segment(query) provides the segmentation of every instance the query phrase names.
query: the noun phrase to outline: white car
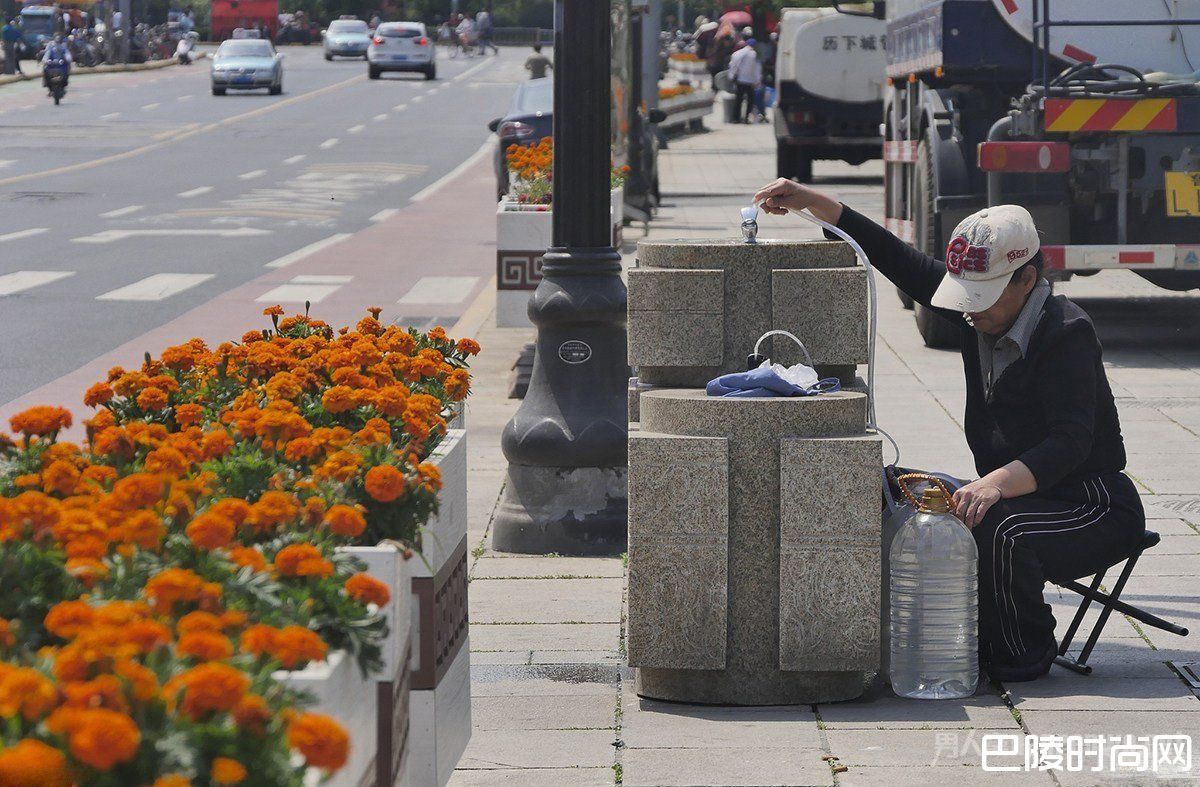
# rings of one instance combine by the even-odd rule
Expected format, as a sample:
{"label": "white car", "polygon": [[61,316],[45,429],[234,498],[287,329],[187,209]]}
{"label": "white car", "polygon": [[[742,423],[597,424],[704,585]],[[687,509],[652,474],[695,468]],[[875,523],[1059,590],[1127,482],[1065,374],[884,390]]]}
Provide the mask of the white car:
{"label": "white car", "polygon": [[370,79],[378,79],[383,71],[412,71],[424,73],[426,80],[436,79],[436,47],[433,40],[428,36],[425,25],[417,22],[388,22],[379,25],[367,51],[368,73]]}

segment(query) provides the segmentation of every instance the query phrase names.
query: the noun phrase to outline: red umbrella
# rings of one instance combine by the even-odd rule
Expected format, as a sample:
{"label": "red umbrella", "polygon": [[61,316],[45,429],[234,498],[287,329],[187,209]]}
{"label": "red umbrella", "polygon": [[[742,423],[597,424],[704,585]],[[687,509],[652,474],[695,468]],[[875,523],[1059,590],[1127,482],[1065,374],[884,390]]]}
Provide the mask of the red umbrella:
{"label": "red umbrella", "polygon": [[749,12],[736,10],[727,12],[720,17],[720,22],[724,23],[727,22],[735,27],[751,26],[753,22],[752,16]]}

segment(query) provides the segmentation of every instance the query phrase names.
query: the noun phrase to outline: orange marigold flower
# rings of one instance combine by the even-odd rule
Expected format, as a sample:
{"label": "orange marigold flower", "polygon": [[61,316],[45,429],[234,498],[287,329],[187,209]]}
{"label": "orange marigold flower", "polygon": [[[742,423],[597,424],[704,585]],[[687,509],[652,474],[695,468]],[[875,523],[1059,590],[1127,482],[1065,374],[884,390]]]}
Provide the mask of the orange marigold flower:
{"label": "orange marigold flower", "polygon": [[205,459],[216,459],[224,456],[232,449],[234,444],[231,436],[225,430],[215,430],[206,433],[201,442],[202,453]]}
{"label": "orange marigold flower", "polygon": [[349,597],[365,604],[373,604],[381,607],[387,604],[390,599],[390,591],[387,584],[365,573],[357,573],[348,578],[344,586],[346,592]]}
{"label": "orange marigold flower", "polygon": [[209,662],[192,668],[173,679],[175,685],[183,688],[182,712],[193,720],[197,720],[212,712],[227,712],[236,707],[250,685],[250,678],[241,670],[220,662]]}
{"label": "orange marigold flower", "polygon": [[442,485],[441,473],[439,468],[431,462],[421,462],[416,467],[416,471],[426,488],[435,492],[441,489]]}
{"label": "orange marigold flower", "polygon": [[146,702],[157,696],[159,691],[159,685],[155,673],[147,667],[137,662],[130,660],[121,660],[114,665],[114,672],[128,683],[131,696],[140,702]]}
{"label": "orange marigold flower", "polygon": [[11,429],[14,433],[18,433],[28,436],[44,436],[56,433],[62,429],[69,428],[72,423],[72,417],[69,411],[61,407],[41,405],[32,407],[11,417],[10,422]]}
{"label": "orange marigold flower", "polygon": [[167,774],[156,779],[151,787],[192,787],[192,783],[190,779],[185,776],[178,774]]}
{"label": "orange marigold flower", "polygon": [[152,512],[143,510],[132,512],[126,515],[113,534],[115,538],[126,543],[133,544],[148,550],[155,549],[160,543],[166,532],[166,527],[160,518]]}
{"label": "orange marigold flower", "polygon": [[27,738],[0,752],[0,783],[9,787],[72,787],[77,781],[68,767],[66,757],[63,752],[40,741]]}
{"label": "orange marigold flower", "polygon": [[383,386],[375,392],[374,405],[379,411],[390,417],[398,417],[402,415],[405,409],[410,392],[408,388],[399,384]]}
{"label": "orange marigold flower", "polygon": [[12,624],[6,619],[0,618],[0,648],[6,649],[12,647],[15,643],[15,635],[12,629]]}
{"label": "orange marigold flower", "polygon": [[203,414],[203,409],[200,405],[191,403],[177,405],[174,410],[174,415],[176,423],[181,427],[185,428],[193,425],[197,425],[201,422]]}
{"label": "orange marigold flower", "polygon": [[327,645],[316,633],[304,627],[292,625],[283,628],[275,633],[272,654],[286,669],[294,669],[309,661],[320,661],[326,656]]}
{"label": "orange marigold flower", "polygon": [[164,409],[168,402],[168,394],[164,391],[155,387],[147,387],[140,392],[137,397],[138,406],[142,409],[147,411]]}
{"label": "orange marigold flower", "polygon": [[176,479],[184,476],[190,467],[191,463],[183,453],[169,445],[163,445],[150,452],[146,457],[144,466],[146,471],[153,473],[166,475]]}
{"label": "orange marigold flower", "polygon": [[129,704],[124,695],[124,685],[115,675],[105,674],[90,680],[64,683],[61,687],[64,698],[63,706],[83,709],[97,707],[102,707],[128,713]]}
{"label": "orange marigold flower", "polygon": [[436,326],[428,331],[427,335],[430,340],[438,342],[446,341],[447,337],[445,329],[441,326]]}
{"label": "orange marigold flower", "polygon": [[170,642],[172,638],[170,630],[163,624],[153,620],[140,620],[131,623],[121,629],[121,634],[124,639],[134,645],[139,652],[147,654]]}
{"label": "orange marigold flower", "polygon": [[325,521],[333,533],[340,536],[352,538],[362,535],[366,528],[366,521],[363,515],[357,508],[346,505],[333,505],[325,515]]}
{"label": "orange marigold flower", "polygon": [[278,552],[275,558],[275,568],[283,577],[327,577],[333,574],[333,564],[322,556],[319,550],[311,544],[301,543],[286,546]]}
{"label": "orange marigold flower", "polygon": [[267,316],[282,316],[285,312],[281,305],[276,304],[263,310],[263,314]]}
{"label": "orange marigold flower", "polygon": [[86,406],[94,408],[111,400],[115,394],[110,385],[106,382],[98,382],[93,385],[86,391],[83,402]]}
{"label": "orange marigold flower", "polygon": [[152,475],[145,473],[137,473],[121,479],[114,484],[112,499],[120,510],[130,511],[150,507],[161,501],[165,490],[162,480]]}
{"label": "orange marigold flower", "polygon": [[222,632],[223,625],[220,617],[209,612],[201,611],[193,611],[180,618],[176,624],[176,630],[181,634],[199,631]]}
{"label": "orange marigold flower", "polygon": [[199,576],[190,570],[179,568],[167,568],[150,578],[146,583],[144,593],[158,612],[163,613],[170,612],[176,603],[197,601],[203,592],[205,583]]}
{"label": "orange marigold flower", "polygon": [[175,647],[176,654],[192,657],[202,661],[218,661],[230,657],[233,652],[233,646],[229,639],[222,634],[210,631],[192,631],[181,635]]}
{"label": "orange marigold flower", "polygon": [[278,525],[293,521],[297,518],[300,512],[300,507],[294,496],[280,491],[267,491],[250,508],[246,523],[260,531],[268,530]]}
{"label": "orange marigold flower", "polygon": [[228,546],[232,541],[235,531],[235,527],[232,521],[225,517],[210,510],[198,516],[187,525],[185,532],[192,544],[198,548],[210,551]]}
{"label": "orange marigold flower", "polygon": [[266,702],[261,696],[254,694],[246,694],[234,709],[232,715],[237,726],[243,729],[248,730],[260,735],[265,733],[266,726],[271,718],[271,712]]}
{"label": "orange marigold flower", "polygon": [[84,480],[102,487],[108,487],[117,477],[117,471],[112,467],[105,465],[91,465],[83,470],[80,477]]}
{"label": "orange marigold flower", "polygon": [[374,499],[380,502],[391,502],[400,497],[405,491],[405,480],[403,474],[391,465],[378,465],[368,470],[364,478],[364,487],[368,494]]}
{"label": "orange marigold flower", "polygon": [[118,764],[131,760],[136,754],[141,741],[141,734],[135,722],[124,713],[103,708],[85,709],[60,708],[47,720],[47,726],[53,734],[67,734],[69,749],[75,758],[86,765],[101,771],[109,771]]}
{"label": "orange marigold flower", "polygon": [[136,448],[132,440],[122,428],[110,426],[93,432],[92,441],[93,450],[98,454],[129,459],[134,455]]}
{"label": "orange marigold flower", "polygon": [[0,676],[0,717],[9,718],[19,714],[27,721],[35,721],[55,705],[58,693],[53,681],[34,668],[15,668]]}
{"label": "orange marigold flower", "polygon": [[234,563],[240,566],[249,566],[253,571],[262,572],[267,570],[267,563],[265,558],[259,550],[253,547],[235,547],[230,549],[228,555],[230,560]]}
{"label": "orange marigold flower", "polygon": [[481,350],[479,343],[472,339],[468,338],[460,338],[456,345],[456,349],[460,354],[469,355],[477,355]]}
{"label": "orange marigold flower", "polygon": [[326,390],[322,397],[322,404],[327,411],[334,414],[345,412],[354,408],[358,405],[357,397],[353,389],[344,385],[337,385]]}
{"label": "orange marigold flower", "polygon": [[225,498],[216,502],[209,507],[208,511],[215,513],[231,520],[236,526],[240,526],[245,520],[250,512],[250,504],[240,498]]}
{"label": "orange marigold flower", "polygon": [[453,401],[460,401],[465,399],[470,389],[470,377],[468,372],[464,369],[454,369],[447,376],[443,383],[446,392]]}
{"label": "orange marigold flower", "polygon": [[330,717],[313,713],[302,713],[292,720],[287,732],[287,740],[290,747],[298,751],[310,766],[332,771],[341,768],[348,758],[350,745],[349,737],[344,729]]}
{"label": "orange marigold flower", "polygon": [[316,456],[321,450],[320,445],[310,438],[304,437],[301,437],[290,440],[286,445],[284,451],[284,455],[287,460],[293,462],[298,462],[305,459],[310,459]]}
{"label": "orange marigold flower", "polygon": [[56,603],[47,613],[44,620],[45,627],[48,632],[64,640],[74,639],[82,630],[90,626],[95,618],[95,611],[87,602],[79,600],[69,600]]}
{"label": "orange marigold flower", "polygon": [[211,768],[211,775],[214,785],[233,785],[241,782],[247,777],[247,770],[239,761],[230,758],[218,757],[213,760]]}
{"label": "orange marigold flower", "polygon": [[80,472],[72,463],[62,460],[57,460],[50,463],[42,472],[42,488],[47,493],[56,493],[63,496],[74,494],[80,479]]}
{"label": "orange marigold flower", "polygon": [[254,624],[242,632],[239,641],[239,647],[241,651],[252,655],[259,656],[270,654],[274,648],[277,629],[265,624]]}

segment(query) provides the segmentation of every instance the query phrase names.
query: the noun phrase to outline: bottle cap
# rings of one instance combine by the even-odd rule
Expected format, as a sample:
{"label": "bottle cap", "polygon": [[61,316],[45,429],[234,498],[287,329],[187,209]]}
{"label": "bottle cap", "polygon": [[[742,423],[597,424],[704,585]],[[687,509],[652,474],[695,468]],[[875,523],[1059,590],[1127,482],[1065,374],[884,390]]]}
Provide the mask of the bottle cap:
{"label": "bottle cap", "polygon": [[938,513],[946,513],[950,511],[950,502],[940,490],[934,486],[923,490],[919,508],[923,511]]}

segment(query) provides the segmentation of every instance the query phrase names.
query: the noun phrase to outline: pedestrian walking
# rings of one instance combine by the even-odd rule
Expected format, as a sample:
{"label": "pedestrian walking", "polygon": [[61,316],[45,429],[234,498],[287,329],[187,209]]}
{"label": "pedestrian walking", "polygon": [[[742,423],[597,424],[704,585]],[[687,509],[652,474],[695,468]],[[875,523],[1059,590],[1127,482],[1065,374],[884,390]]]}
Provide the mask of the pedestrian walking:
{"label": "pedestrian walking", "polygon": [[456,32],[459,44],[464,54],[470,55],[474,45],[475,28],[473,19],[468,14],[463,14],[461,20],[456,27]]}
{"label": "pedestrian walking", "polygon": [[491,14],[485,9],[479,12],[476,17],[476,27],[479,43],[479,51],[481,55],[486,54],[489,46],[494,54],[498,54],[498,49],[493,42],[493,23]]}
{"label": "pedestrian walking", "polygon": [[530,79],[536,79],[544,78],[549,70],[553,69],[552,61],[542,53],[542,47],[534,44],[532,53],[527,59],[525,63],[525,69],[530,72]]}
{"label": "pedestrian walking", "polygon": [[5,60],[4,69],[4,74],[22,74],[19,59],[19,43],[21,39],[21,34],[17,21],[13,19],[5,23],[0,34],[2,40]]}
{"label": "pedestrian walking", "polygon": [[707,68],[712,80],[712,87],[714,91],[718,90],[717,75],[728,68],[735,44],[735,34],[731,25],[727,22],[720,25],[716,34],[707,49]]}
{"label": "pedestrian walking", "polygon": [[[735,119],[739,122],[749,123],[755,107],[755,94],[761,85],[762,73],[754,46],[755,41],[751,38],[736,45],[736,49],[731,58],[729,69],[730,76],[735,85]],[[744,114],[742,107],[745,102]]]}
{"label": "pedestrian walking", "polygon": [[772,215],[805,209],[856,239],[880,273],[918,303],[955,322],[960,331],[966,393],[964,432],[980,476],[953,494],[956,513],[973,533],[978,550],[980,660],[994,680],[1030,681],[1048,673],[1057,653],[1054,615],[1042,596],[1046,579],[1079,579],[1110,567],[1142,544],[1146,519],[1136,487],[1124,473],[1126,455],[1119,418],[1093,321],[1078,305],[1061,295],[1054,296],[1042,272],[1044,263],[1037,229],[1028,210],[1016,205],[992,206],[966,217],[952,232],[943,264],[828,195],[781,178],[760,190],[753,199]]}

